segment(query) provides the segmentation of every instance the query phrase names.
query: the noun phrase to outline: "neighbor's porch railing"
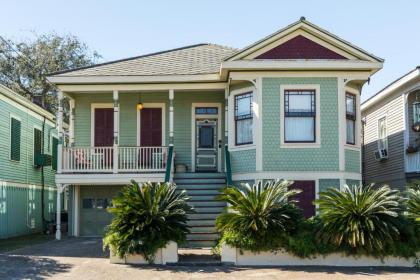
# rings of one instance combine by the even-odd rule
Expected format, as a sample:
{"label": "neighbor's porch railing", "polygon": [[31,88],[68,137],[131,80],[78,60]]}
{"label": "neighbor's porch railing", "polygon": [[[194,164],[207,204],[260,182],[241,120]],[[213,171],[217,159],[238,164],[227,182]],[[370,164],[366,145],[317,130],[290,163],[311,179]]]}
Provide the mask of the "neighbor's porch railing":
{"label": "neighbor's porch railing", "polygon": [[67,147],[63,148],[62,161],[62,173],[108,173],[153,172],[165,172],[166,166],[166,158],[168,154],[168,147],[122,147]]}

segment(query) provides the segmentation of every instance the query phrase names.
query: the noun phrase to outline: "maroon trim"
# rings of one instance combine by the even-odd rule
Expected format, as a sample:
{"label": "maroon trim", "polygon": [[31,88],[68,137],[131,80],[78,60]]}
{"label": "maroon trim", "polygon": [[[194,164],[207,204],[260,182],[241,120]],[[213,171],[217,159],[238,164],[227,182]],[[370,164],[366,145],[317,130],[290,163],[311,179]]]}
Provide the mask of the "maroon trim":
{"label": "maroon trim", "polygon": [[256,59],[348,59],[343,56],[301,35],[295,37],[276,47],[256,57]]}

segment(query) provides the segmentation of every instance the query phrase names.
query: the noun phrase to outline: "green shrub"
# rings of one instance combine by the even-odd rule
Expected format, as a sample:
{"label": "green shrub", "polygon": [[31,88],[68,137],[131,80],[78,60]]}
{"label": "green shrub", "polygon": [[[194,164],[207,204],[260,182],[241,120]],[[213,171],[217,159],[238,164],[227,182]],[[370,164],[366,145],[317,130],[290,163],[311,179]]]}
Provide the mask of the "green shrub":
{"label": "green shrub", "polygon": [[361,250],[369,254],[381,254],[385,252],[385,247],[391,245],[399,239],[400,230],[399,232],[400,214],[402,210],[400,206],[401,199],[397,191],[393,190],[386,186],[375,188],[371,185],[366,187],[360,186],[355,186],[351,187],[345,186],[343,191],[332,188],[320,193],[319,198],[316,202],[319,206],[320,213],[320,217],[322,224],[319,235],[324,242],[333,244],[339,247],[346,248],[349,252]]}
{"label": "green shrub", "polygon": [[236,247],[253,251],[262,251],[280,247],[284,243],[287,238],[287,234],[294,230],[302,216],[300,210],[295,206],[295,202],[292,198],[300,190],[288,190],[290,183],[286,181],[270,181],[264,184],[261,182],[252,186],[248,184],[243,184],[237,187],[227,187],[223,189],[218,197],[219,200],[226,201],[229,205],[221,215],[217,218],[216,223],[217,230],[222,233],[222,237],[220,241]]}
{"label": "green shrub", "polygon": [[179,243],[184,242],[189,231],[187,225],[187,214],[193,212],[192,207],[187,204],[187,197],[185,192],[175,192],[176,186],[172,184],[145,183],[140,186],[133,180],[130,185],[125,186],[122,190],[112,202],[113,206],[108,211],[114,215],[111,223],[106,232],[103,241],[104,245],[104,249],[109,247],[112,252],[121,258],[127,254],[141,254],[150,263],[154,263],[154,256],[158,249],[165,247],[170,240]]}

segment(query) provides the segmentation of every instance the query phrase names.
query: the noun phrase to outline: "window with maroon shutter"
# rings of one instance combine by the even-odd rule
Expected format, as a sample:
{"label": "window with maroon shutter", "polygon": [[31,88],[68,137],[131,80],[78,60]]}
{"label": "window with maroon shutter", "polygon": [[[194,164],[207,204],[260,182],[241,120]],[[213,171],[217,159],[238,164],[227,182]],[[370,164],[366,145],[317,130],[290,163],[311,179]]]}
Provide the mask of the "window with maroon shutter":
{"label": "window with maroon shutter", "polygon": [[114,130],[113,123],[114,123],[113,108],[96,108],[94,113],[95,115],[95,125],[94,146],[99,147],[113,146],[113,128]]}
{"label": "window with maroon shutter", "polygon": [[142,108],[140,116],[140,146],[162,146],[162,108]]}

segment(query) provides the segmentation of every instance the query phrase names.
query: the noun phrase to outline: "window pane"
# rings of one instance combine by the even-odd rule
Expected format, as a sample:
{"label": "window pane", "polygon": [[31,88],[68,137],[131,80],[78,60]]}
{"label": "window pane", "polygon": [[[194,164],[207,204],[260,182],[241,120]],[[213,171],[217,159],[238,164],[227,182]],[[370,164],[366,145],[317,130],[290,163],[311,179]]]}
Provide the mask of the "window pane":
{"label": "window pane", "polygon": [[346,132],[347,138],[346,140],[347,144],[355,144],[355,121],[353,120],[347,119],[346,122]]}
{"label": "window pane", "polygon": [[383,118],[378,121],[378,138],[381,139],[385,138],[387,137],[386,126],[386,120],[387,119]]}
{"label": "window pane", "polygon": [[354,96],[350,95],[346,95],[346,113],[354,115],[355,113],[354,100]]}
{"label": "window pane", "polygon": [[307,118],[309,117],[286,117],[285,120],[285,141],[296,142],[315,142],[314,129],[315,129],[314,124],[314,117]]}
{"label": "window pane", "polygon": [[248,94],[244,95],[239,95],[235,96],[236,108],[235,116],[239,116],[250,115],[251,113],[252,96],[251,94]]}
{"label": "window pane", "polygon": [[249,144],[253,142],[252,127],[252,118],[248,119],[238,120],[236,122],[236,144]]}
{"label": "window pane", "polygon": [[299,95],[290,93],[288,103],[289,101],[289,111],[292,112],[298,112],[296,111],[303,112],[311,112],[312,110],[312,96],[307,94],[303,95]]}
{"label": "window pane", "polygon": [[201,126],[199,129],[199,147],[202,148],[213,148],[214,146],[214,134],[213,127],[211,126]]}

